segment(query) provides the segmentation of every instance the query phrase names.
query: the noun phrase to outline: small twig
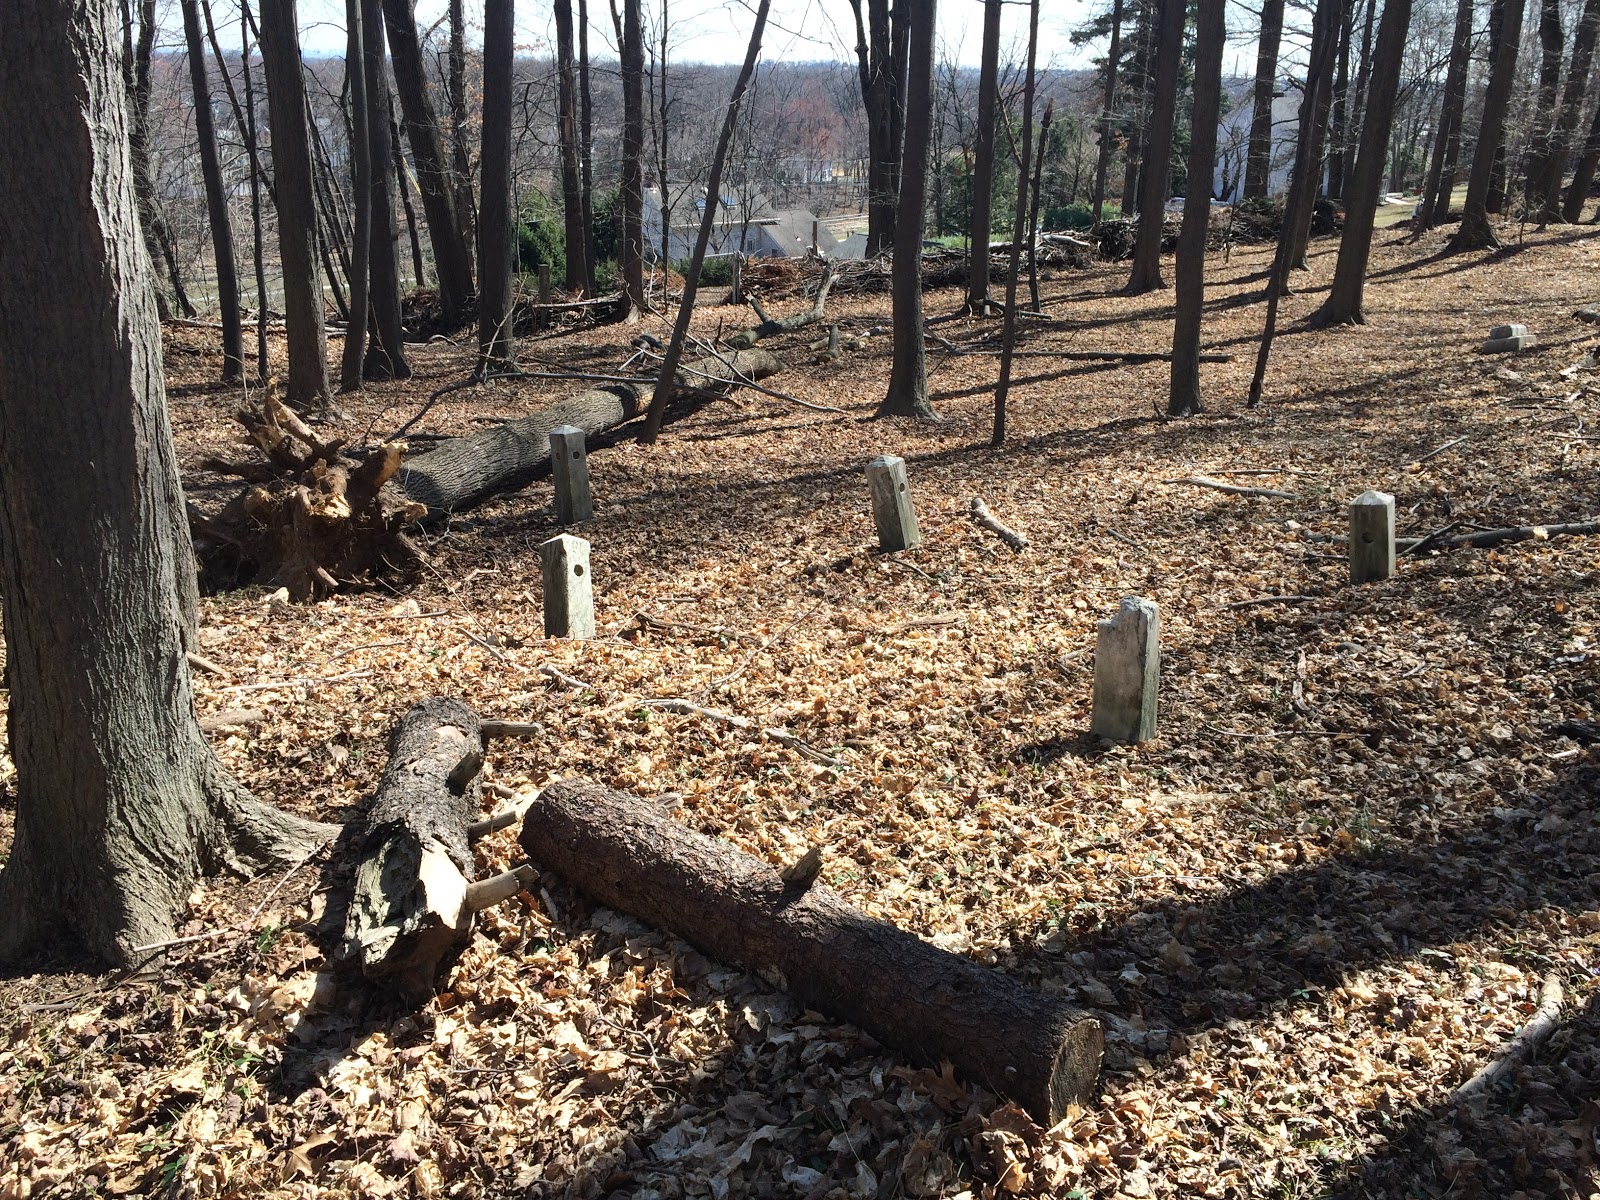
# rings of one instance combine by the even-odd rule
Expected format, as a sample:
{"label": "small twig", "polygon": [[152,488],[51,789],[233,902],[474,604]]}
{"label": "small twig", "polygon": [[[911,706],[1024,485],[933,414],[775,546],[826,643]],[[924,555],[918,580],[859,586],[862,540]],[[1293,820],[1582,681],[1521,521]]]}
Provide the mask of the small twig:
{"label": "small twig", "polygon": [[216,663],[192,651],[187,651],[185,656],[190,665],[199,670],[216,675],[225,676],[229,673]]}
{"label": "small twig", "polygon": [[525,738],[541,736],[548,732],[544,727],[536,723],[530,723],[495,720],[485,720],[480,722],[480,736],[485,742],[499,738]]}
{"label": "small twig", "polygon": [[730,682],[737,678],[754,662],[755,658],[789,634],[821,606],[824,601],[818,600],[777,633],[774,634],[748,655],[742,663],[735,670],[708,683],[701,693],[708,695],[714,689]]}
{"label": "small twig", "polygon": [[1283,604],[1294,604],[1314,601],[1316,597],[1300,594],[1289,595],[1263,595],[1233,602],[1224,605],[1224,609],[1236,609],[1258,605]]}
{"label": "small twig", "polygon": [[1412,554],[1416,554],[1439,544],[1444,537],[1453,531],[1463,526],[1466,522],[1459,520],[1450,523],[1416,541],[1400,550],[1397,557],[1402,558]]}
{"label": "small twig", "polygon": [[593,685],[567,674],[552,665],[541,665],[538,669],[538,673],[550,679],[561,687],[582,691],[598,691]]}
{"label": "small twig", "polygon": [[848,764],[819,751],[792,735],[778,729],[760,726],[745,717],[701,706],[680,698],[648,698],[641,701],[644,706],[700,718],[727,725],[734,728],[758,732],[762,736],[787,747],[813,761],[838,769],[846,768]]}
{"label": "small twig", "polygon": [[1192,476],[1165,480],[1166,483],[1186,485],[1212,489],[1229,494],[1264,498],[1297,499],[1297,494],[1275,489],[1237,486],[1199,476]]}
{"label": "small twig", "polygon": [[349,654],[364,650],[392,647],[406,645],[406,641],[397,639],[353,645],[330,654],[324,661],[324,665]]}
{"label": "small twig", "polygon": [[1470,440],[1473,435],[1467,434],[1450,441],[1419,457],[1410,464],[1413,467],[1419,466],[1455,447]]}
{"label": "small twig", "polygon": [[1031,545],[1028,538],[1005,525],[995,518],[981,498],[975,497],[970,501],[969,512],[975,523],[981,527],[995,534],[1015,553],[1020,553]]}
{"label": "small twig", "polygon": [[1329,730],[1303,730],[1285,729],[1258,733],[1234,730],[1214,725],[1204,725],[1203,729],[1208,732],[1242,739],[1257,740],[1299,736],[1312,737],[1365,737],[1369,735],[1369,731]]}
{"label": "small twig", "polygon": [[209,732],[228,727],[252,724],[264,720],[267,714],[263,710],[253,709],[232,709],[198,718],[201,731]]}
{"label": "small twig", "polygon": [[227,692],[239,692],[319,685],[369,676],[374,672],[370,669],[362,669],[325,677],[304,677],[273,681],[230,686],[219,690]]}
{"label": "small twig", "polygon": [[490,652],[494,656],[506,665],[518,671],[525,671],[526,669],[508,658],[500,649],[485,639],[462,627],[461,632],[471,641]]}
{"label": "small twig", "polygon": [[1557,1028],[1563,1001],[1563,990],[1559,976],[1553,971],[1543,978],[1538,1006],[1532,1018],[1498,1056],[1452,1094],[1452,1102],[1459,1103],[1488,1090],[1517,1067],[1530,1059],[1539,1046],[1551,1036]]}

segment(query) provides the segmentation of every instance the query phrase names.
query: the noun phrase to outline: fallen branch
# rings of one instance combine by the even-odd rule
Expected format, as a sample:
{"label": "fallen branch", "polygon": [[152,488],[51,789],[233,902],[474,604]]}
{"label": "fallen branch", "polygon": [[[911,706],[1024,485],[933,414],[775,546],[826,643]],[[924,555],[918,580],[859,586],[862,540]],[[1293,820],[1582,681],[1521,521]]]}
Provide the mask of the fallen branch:
{"label": "fallen branch", "polygon": [[1452,1094],[1452,1102],[1459,1103],[1486,1092],[1520,1065],[1528,1061],[1534,1053],[1556,1030],[1563,1001],[1563,991],[1559,976],[1551,971],[1543,979],[1538,1006],[1532,1018],[1498,1056]]}
{"label": "fallen branch", "polygon": [[1165,483],[1194,486],[1216,490],[1229,494],[1264,498],[1297,499],[1297,494],[1276,489],[1262,488],[1233,485],[1199,476],[1193,476],[1166,480]]}
{"label": "fallen branch", "polygon": [[1283,604],[1295,604],[1313,601],[1316,597],[1300,594],[1289,595],[1263,595],[1233,602],[1224,605],[1224,609],[1236,609],[1260,605]]}
{"label": "fallen branch", "polygon": [[773,319],[767,316],[756,297],[751,296],[749,302],[760,321],[759,325],[737,332],[723,340],[727,346],[735,350],[750,349],[763,339],[787,332],[793,332],[819,322],[823,317],[828,296],[838,278],[838,271],[831,263],[823,274],[811,309],[785,318]]}
{"label": "fallen branch", "polygon": [[648,698],[641,701],[644,706],[708,720],[742,730],[755,731],[763,737],[791,749],[812,761],[838,769],[846,768],[848,764],[817,750],[794,736],[776,728],[762,727],[745,717],[701,706],[680,698]]}
{"label": "fallen branch", "polygon": [[972,518],[977,525],[995,534],[1015,553],[1020,553],[1030,545],[1028,538],[1005,525],[995,518],[981,498],[975,497],[971,500],[969,511]]}
{"label": "fallen branch", "polygon": [[1423,464],[1457,446],[1469,441],[1473,435],[1467,434],[1448,442],[1421,456],[1409,465],[1414,468]]}
{"label": "fallen branch", "polygon": [[211,732],[224,728],[253,724],[264,720],[267,714],[263,710],[253,709],[232,709],[218,713],[200,717],[199,724],[202,731]]}
{"label": "fallen branch", "polygon": [[1485,548],[1503,544],[1528,540],[1545,540],[1558,536],[1578,536],[1600,534],[1600,521],[1574,523],[1511,527],[1482,530],[1443,539],[1435,544],[1449,548],[1460,548],[1464,547]]}

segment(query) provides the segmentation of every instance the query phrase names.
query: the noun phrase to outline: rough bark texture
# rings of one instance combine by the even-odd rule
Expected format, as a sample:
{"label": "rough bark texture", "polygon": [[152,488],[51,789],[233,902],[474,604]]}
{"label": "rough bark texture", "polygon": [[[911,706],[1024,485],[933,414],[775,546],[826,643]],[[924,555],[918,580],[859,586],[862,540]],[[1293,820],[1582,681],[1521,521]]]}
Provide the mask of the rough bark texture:
{"label": "rough bark texture", "polygon": [[1138,227],[1133,264],[1124,294],[1137,295],[1166,286],[1159,268],[1166,196],[1168,192],[1186,7],[1184,0],[1161,0],[1157,31],[1154,89],[1140,193]]}
{"label": "rough bark texture", "polygon": [[1284,0],[1266,0],[1262,7],[1246,171],[1243,192],[1243,198],[1266,197],[1271,165],[1273,139],[1272,122],[1272,102],[1276,88],[1277,64],[1284,14]]}
{"label": "rough bark texture", "polygon": [[267,87],[273,158],[274,197],[278,215],[278,242],[284,282],[286,330],[289,365],[287,378],[289,403],[299,408],[323,408],[329,404],[323,302],[317,266],[316,214],[305,93],[299,51],[296,0],[261,0],[259,36]]}
{"label": "rough bark texture", "polygon": [[[650,383],[618,383],[595,388],[557,402],[524,418],[500,423],[481,432],[439,443],[435,449],[408,462],[397,479],[407,497],[427,507],[425,520],[435,520],[480,503],[493,496],[522,488],[549,470],[549,431],[563,425],[575,426],[591,437],[641,415],[654,389]],[[683,365],[677,374],[682,386],[702,390],[738,376],[758,380],[778,372],[779,362],[764,350],[749,350],[728,354],[725,360],[705,357]]]}
{"label": "rough bark texture", "polygon": [[984,12],[973,166],[971,181],[971,216],[969,229],[967,311],[976,315],[987,315],[989,300],[989,246],[992,227],[992,205],[998,84],[998,68],[1002,7],[1001,0],[984,0]]}
{"label": "rough bark texture", "polygon": [[466,829],[479,815],[484,757],[480,723],[474,712],[458,698],[437,697],[422,701],[406,712],[390,734],[388,763],[352,848],[358,858],[342,948],[344,958],[357,962],[366,978],[393,988],[406,1000],[418,1001],[431,994],[441,967],[467,943],[474,918],[466,903],[466,887],[475,869]]}
{"label": "rough bark texture", "polygon": [[1552,154],[1565,40],[1562,24],[1561,0],[1541,0],[1538,33],[1541,50],[1539,79],[1532,118],[1532,130],[1529,138],[1524,166],[1524,190],[1525,212],[1536,215],[1540,207],[1539,188]]}
{"label": "rough bark texture", "polygon": [[585,240],[579,142],[578,92],[574,60],[574,30],[571,0],[553,0],[557,42],[559,114],[558,122],[565,236],[565,286],[569,292],[584,293],[586,287],[588,246]]}
{"label": "rough bark texture", "polygon": [[1225,0],[1198,0],[1193,95],[1193,130],[1187,177],[1189,182],[1176,256],[1176,312],[1168,409],[1169,415],[1182,416],[1202,411],[1199,372],[1199,360],[1204,298],[1205,258],[1210,216],[1210,182],[1213,178],[1220,106],[1222,61],[1225,36]]}
{"label": "rough bark texture", "polygon": [[[1307,152],[1302,156],[1297,145],[1296,170],[1304,159],[1307,189],[1301,193],[1300,202],[1291,215],[1286,209],[1284,229],[1289,236],[1287,263],[1294,270],[1309,270],[1308,256],[1311,226],[1317,194],[1321,184],[1322,166],[1332,110],[1331,85],[1335,68],[1334,31],[1332,26],[1323,32],[1329,51],[1316,57],[1321,66],[1314,84],[1308,84],[1309,94],[1302,96],[1302,108],[1310,109],[1310,121],[1302,127]],[[1354,0],[1340,0],[1342,15],[1350,12]]]}
{"label": "rough bark texture", "polygon": [[1544,163],[1542,177],[1534,182],[1533,216],[1542,222],[1565,221],[1562,203],[1562,180],[1573,149],[1572,144],[1580,119],[1597,37],[1600,33],[1600,0],[1587,0],[1576,28],[1561,109],[1551,136],[1550,149]]}
{"label": "rough bark texture", "polygon": [[243,350],[238,278],[227,197],[219,160],[206,67],[205,45],[201,27],[197,0],[182,0],[181,8],[190,73],[195,123],[215,265],[222,332],[223,364],[223,382],[237,382],[243,378]]}
{"label": "rough bark texture", "polygon": [[477,217],[473,193],[471,165],[466,136],[467,118],[465,17],[463,0],[449,0],[448,16],[449,26],[448,63],[446,80],[450,114],[452,183],[458,223],[466,246],[469,276],[472,272]]}
{"label": "rough bark texture", "polygon": [[620,253],[623,301],[622,317],[626,319],[642,314],[644,307],[643,258],[643,201],[642,164],[644,152],[644,113],[643,44],[641,0],[623,0],[622,32],[619,38],[624,109],[621,202],[623,217]]}
{"label": "rough bark texture", "polygon": [[589,25],[587,0],[577,0],[577,72],[579,111],[579,152],[581,172],[581,220],[585,270],[584,291],[586,296],[596,296],[595,230],[593,212],[592,111],[593,107],[588,42]]}
{"label": "rough bark texture", "polygon": [[514,40],[514,0],[486,0],[483,50],[483,120],[480,181],[479,254],[480,309],[479,368],[508,365],[512,361],[511,280],[513,234],[511,203],[511,165]]}
{"label": "rough bark texture", "polygon": [[[103,959],[127,962],[142,947],[167,939],[199,872],[229,863],[256,864],[305,853],[328,831],[258,805],[231,781],[206,746],[195,717],[188,667],[197,599],[175,451],[165,409],[159,332],[128,168],[126,99],[118,63],[116,12],[109,0],[66,6],[51,0],[14,0],[0,7],[0,205],[0,472],[0,592],[4,599],[10,754],[17,769],[15,837],[0,882],[0,960],[66,937]],[[24,281],[50,279],[48,304]]]}
{"label": "rough bark texture", "polygon": [[1342,198],[1346,179],[1344,148],[1349,139],[1348,126],[1350,82],[1349,69],[1354,20],[1353,5],[1345,5],[1339,25],[1334,70],[1334,79],[1329,118],[1329,132],[1332,148],[1327,165],[1327,194],[1332,198]]}
{"label": "rough bark texture", "polygon": [[906,77],[906,125],[895,227],[893,267],[893,362],[887,392],[879,407],[878,414],[931,418],[935,415],[928,400],[922,304],[922,246],[933,97],[932,92],[935,33],[935,0],[908,0],[909,53]]}
{"label": "rough bark texture", "polygon": [[1432,160],[1423,193],[1422,208],[1418,222],[1419,228],[1430,228],[1448,218],[1459,154],[1475,5],[1473,0],[1458,0],[1450,54],[1441,106],[1440,127],[1436,135]]}
{"label": "rough bark texture", "polygon": [[412,0],[382,0],[394,76],[432,248],[441,309],[446,321],[456,322],[473,293],[472,261],[456,202],[454,183],[437,117],[429,97]]}
{"label": "rough bark texture", "polygon": [[404,355],[399,264],[399,231],[395,209],[392,174],[388,167],[391,138],[390,115],[391,105],[386,66],[383,10],[380,0],[361,0],[364,31],[363,45],[367,104],[363,115],[367,124],[371,169],[370,280],[369,293],[370,313],[368,345],[362,371],[366,379],[408,379],[412,373]]}
{"label": "rough bark texture", "polygon": [[947,1060],[965,1077],[1018,1102],[1042,1125],[1054,1125],[1072,1104],[1088,1100],[1097,1078],[1103,1041],[1100,1023],[1066,1003],[855,910],[822,884],[787,884],[776,869],[726,844],[678,825],[654,802],[571,779],[544,789],[525,817],[520,843],[537,864],[555,870],[593,900],[678,934],[707,954],[751,969],[812,1008],[853,1023],[917,1060],[934,1065]]}
{"label": "rough bark texture", "polygon": [[369,318],[372,192],[371,175],[373,168],[369,122],[364,118],[369,100],[367,84],[365,42],[368,35],[365,26],[363,0],[346,0],[347,51],[345,60],[347,92],[352,113],[350,140],[352,227],[351,261],[349,265],[350,305],[341,351],[340,390],[348,392],[361,388]]}
{"label": "rough bark texture", "polygon": [[1377,39],[1367,114],[1361,133],[1361,146],[1346,200],[1346,218],[1330,294],[1313,319],[1318,324],[1341,323],[1364,324],[1364,286],[1372,241],[1377,202],[1382,189],[1390,131],[1403,63],[1411,10],[1411,0],[1386,0]]}
{"label": "rough bark texture", "polygon": [[1497,22],[1496,52],[1492,63],[1460,227],[1450,243],[1454,249],[1497,247],[1499,243],[1488,218],[1488,204],[1498,157],[1502,148],[1505,120],[1515,79],[1516,63],[1521,37],[1524,0],[1495,0]]}

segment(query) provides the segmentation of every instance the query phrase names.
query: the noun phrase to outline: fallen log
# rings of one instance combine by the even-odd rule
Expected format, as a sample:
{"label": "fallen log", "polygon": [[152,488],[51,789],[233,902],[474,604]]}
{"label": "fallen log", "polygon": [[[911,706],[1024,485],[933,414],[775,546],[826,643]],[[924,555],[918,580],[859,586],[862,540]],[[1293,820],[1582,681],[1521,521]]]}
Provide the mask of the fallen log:
{"label": "fallen log", "polygon": [[394,989],[413,1003],[431,994],[440,969],[470,936],[474,911],[467,902],[473,863],[467,828],[479,812],[484,757],[479,718],[458,698],[434,697],[418,703],[402,716],[389,738],[389,759],[370,807],[353,842],[358,859],[341,956],[358,964],[365,977]]}
{"label": "fallen log", "polygon": [[[526,417],[500,423],[481,432],[440,442],[429,452],[406,461],[396,481],[407,498],[424,507],[424,521],[435,521],[482,503],[495,496],[523,488],[549,471],[549,432],[561,425],[575,426],[591,437],[644,414],[652,391],[649,383],[617,383],[591,389],[557,402]],[[782,366],[771,353],[757,349],[697,359],[683,365],[677,374],[680,394],[702,394],[717,382],[736,385],[741,376],[758,380],[777,374]]]}
{"label": "fallen log", "polygon": [[803,871],[788,885],[775,867],[675,822],[654,803],[578,779],[548,786],[535,800],[524,819],[520,843],[533,861],[560,874],[595,901],[671,931],[709,955],[755,971],[811,1008],[856,1024],[883,1042],[929,1065],[949,1061],[964,1077],[1020,1103],[1041,1125],[1052,1126],[1094,1087],[1103,1048],[1101,1023],[1062,1000],[1022,985],[1004,974],[934,946],[849,906],[823,884],[808,885]]}
{"label": "fallen log", "polygon": [[1600,521],[1512,527],[1483,530],[1439,539],[1431,544],[1435,548],[1484,548],[1528,540],[1545,540],[1557,536],[1578,536],[1600,534]]}
{"label": "fallen log", "polygon": [[756,297],[752,296],[748,300],[760,321],[759,325],[735,333],[724,339],[725,344],[735,350],[751,349],[762,339],[783,333],[796,331],[818,322],[823,318],[827,297],[838,277],[836,270],[831,264],[826,270],[819,284],[812,308],[801,313],[778,319],[769,318]]}
{"label": "fallen log", "polygon": [[1228,494],[1253,497],[1283,499],[1294,499],[1298,498],[1296,493],[1276,489],[1233,485],[1199,476],[1168,479],[1166,483],[1200,487],[1219,491]]}

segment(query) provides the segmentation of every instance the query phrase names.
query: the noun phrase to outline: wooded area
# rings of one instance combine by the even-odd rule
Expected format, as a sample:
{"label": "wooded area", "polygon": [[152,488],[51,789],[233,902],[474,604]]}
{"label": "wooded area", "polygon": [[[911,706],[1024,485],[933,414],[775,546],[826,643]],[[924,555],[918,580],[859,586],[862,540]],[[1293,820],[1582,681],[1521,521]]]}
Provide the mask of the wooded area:
{"label": "wooded area", "polygon": [[15,2],[0,19],[0,619],[7,719],[0,799],[0,1197],[67,1195],[1011,1196],[1585,1196],[1600,1189],[1591,1118],[1600,1100],[1597,648],[1600,326],[1595,280],[1600,0],[1320,0],[1309,6],[1110,0],[1067,13],[1040,1],[851,0],[802,13],[780,0],[739,8],[727,63],[694,61],[704,15],[643,0],[444,0]]}

